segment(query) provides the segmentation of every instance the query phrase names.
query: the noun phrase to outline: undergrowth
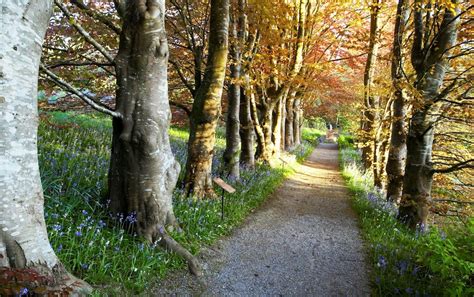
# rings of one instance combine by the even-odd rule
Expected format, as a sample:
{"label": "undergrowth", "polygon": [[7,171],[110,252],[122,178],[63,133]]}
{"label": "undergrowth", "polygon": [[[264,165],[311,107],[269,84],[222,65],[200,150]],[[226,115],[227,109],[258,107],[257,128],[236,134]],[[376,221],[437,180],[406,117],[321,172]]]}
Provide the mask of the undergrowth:
{"label": "undergrowth", "polygon": [[428,230],[410,230],[396,220],[397,208],[384,200],[382,194],[373,189],[370,176],[362,172],[361,167],[360,156],[350,145],[340,151],[341,164],[344,176],[353,195],[353,201],[354,209],[358,212],[363,233],[369,249],[369,260],[371,265],[373,296],[473,296],[474,266],[473,260],[474,250],[474,222],[472,218],[466,226],[462,227],[458,226],[443,230],[433,226]]}
{"label": "undergrowth", "polygon": [[[102,198],[106,197],[107,175],[110,154],[111,132],[111,121],[106,117],[95,114],[82,114],[54,112],[43,115],[39,130],[39,157],[42,180],[45,196],[45,215],[50,240],[61,261],[69,271],[93,285],[97,289],[95,294],[127,295],[142,292],[154,278],[164,276],[169,270],[185,268],[185,262],[173,253],[169,253],[156,246],[147,244],[127,232],[126,227],[136,219],[132,214],[114,218],[108,214],[106,206],[101,203]],[[261,204],[292,170],[290,166],[273,168],[259,164],[255,171],[242,170],[240,182],[227,181],[237,189],[236,194],[225,196],[224,220],[221,220],[221,205],[220,200],[195,201],[184,197],[181,186],[183,171],[174,194],[174,210],[183,232],[172,234],[181,244],[194,253],[198,252],[203,245],[210,244],[223,235],[227,234],[244,219],[246,215]],[[186,144],[189,132],[181,128],[170,128],[170,135],[172,151],[183,169],[186,159]],[[315,131],[305,132],[303,144],[293,152],[299,161],[303,159],[311,152],[313,146],[308,140],[312,141]],[[216,155],[213,161],[214,175],[218,175],[225,143],[223,130],[219,128]]]}

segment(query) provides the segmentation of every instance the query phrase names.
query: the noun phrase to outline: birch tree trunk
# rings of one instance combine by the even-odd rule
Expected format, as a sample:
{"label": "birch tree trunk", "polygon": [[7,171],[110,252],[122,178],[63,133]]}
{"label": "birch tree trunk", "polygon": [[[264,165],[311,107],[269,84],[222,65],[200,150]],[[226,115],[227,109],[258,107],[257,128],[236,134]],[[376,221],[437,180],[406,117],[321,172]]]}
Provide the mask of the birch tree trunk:
{"label": "birch tree trunk", "polygon": [[52,12],[52,1],[40,0],[36,1],[3,1],[0,7],[1,18],[0,53],[0,194],[2,201],[0,208],[0,277],[0,295],[5,296],[17,295],[20,288],[27,288],[31,294],[49,294],[88,293],[92,290],[86,283],[75,278],[67,272],[55,254],[49,241],[44,218],[44,201],[38,162],[37,147],[37,130],[38,126],[37,95],[38,73],[44,35]]}
{"label": "birch tree trunk", "polygon": [[395,25],[392,62],[391,69],[391,73],[394,91],[394,100],[392,104],[392,119],[390,140],[389,153],[386,168],[388,182],[387,185],[387,192],[386,196],[387,200],[397,204],[398,205],[402,196],[404,169],[406,157],[406,139],[407,135],[406,124],[406,92],[403,87],[403,64],[402,45],[405,28],[408,18],[409,9],[406,0],[399,0]]}
{"label": "birch tree trunk", "polygon": [[410,121],[407,139],[407,156],[403,186],[403,192],[399,210],[399,219],[413,229],[418,225],[427,226],[427,220],[431,203],[431,189],[433,178],[432,150],[436,117],[433,115],[439,112],[439,106],[436,102],[447,71],[449,67],[448,53],[456,41],[459,19],[456,15],[459,11],[453,11],[445,8],[443,19],[437,32],[431,32],[429,24],[424,24],[423,9],[421,1],[417,1],[418,6],[415,10],[414,17],[415,28],[412,52],[412,63],[417,75],[415,86],[419,92],[422,106],[415,110]]}
{"label": "birch tree trunk", "polygon": [[239,116],[240,112],[241,86],[240,80],[241,76],[241,39],[237,29],[238,22],[236,19],[238,7],[233,7],[233,10],[231,20],[230,35],[233,39],[231,44],[229,53],[231,61],[230,66],[230,81],[228,91],[228,102],[226,126],[226,147],[223,158],[229,177],[235,179],[239,179],[240,173],[239,156],[241,139],[240,141],[240,121]]}
{"label": "birch tree trunk", "polygon": [[200,87],[197,91],[193,105],[190,122],[190,135],[188,143],[188,154],[186,166],[185,185],[188,195],[192,195],[198,198],[202,198],[208,196],[214,196],[211,173],[212,161],[215,145],[215,133],[220,113],[221,98],[227,60],[228,46],[229,6],[229,0],[211,0],[209,47],[208,63],[205,71],[204,78]]}

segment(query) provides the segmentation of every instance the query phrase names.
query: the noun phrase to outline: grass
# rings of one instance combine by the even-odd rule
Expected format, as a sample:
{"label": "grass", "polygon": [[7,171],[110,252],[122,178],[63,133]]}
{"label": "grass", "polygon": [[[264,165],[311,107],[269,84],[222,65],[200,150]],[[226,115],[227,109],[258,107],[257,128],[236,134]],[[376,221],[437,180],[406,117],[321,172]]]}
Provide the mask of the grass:
{"label": "grass", "polygon": [[[143,292],[149,283],[157,277],[164,277],[170,270],[184,268],[185,264],[182,259],[153,245],[146,244],[125,230],[128,222],[133,220],[133,216],[111,217],[104,206],[99,202],[106,196],[107,174],[110,153],[111,133],[111,121],[106,117],[95,114],[77,114],[70,112],[54,112],[43,115],[43,120],[40,124],[38,142],[40,167],[45,197],[45,217],[51,242],[60,259],[69,271],[96,287],[95,295],[129,295]],[[205,244],[211,244],[220,237],[231,232],[234,227],[240,224],[246,215],[261,204],[268,196],[292,171],[291,166],[272,168],[261,165],[254,171],[242,171],[241,182],[227,181],[236,187],[238,193],[225,197],[225,219],[221,221],[221,208],[219,200],[194,201],[183,196],[179,180],[174,195],[175,214],[184,232],[172,235],[188,249],[195,253]],[[183,169],[186,158],[186,144],[188,133],[184,128],[170,128],[170,134],[172,150]],[[314,140],[315,131],[305,131],[303,145],[294,151],[298,160],[303,160],[311,151],[313,146],[307,139]],[[225,143],[223,130],[219,128],[216,155],[213,161],[214,175],[219,170]]]}
{"label": "grass", "polygon": [[458,227],[442,230],[433,225],[429,231],[421,230],[410,230],[396,220],[397,208],[383,199],[382,195],[374,190],[370,176],[362,172],[360,163],[360,156],[352,147],[348,146],[340,151],[341,164],[344,176],[353,195],[353,205],[359,215],[361,227],[369,250],[369,261],[371,265],[373,296],[474,296],[473,286],[474,266],[473,260],[474,250],[474,221],[472,217],[467,226],[462,228]]}

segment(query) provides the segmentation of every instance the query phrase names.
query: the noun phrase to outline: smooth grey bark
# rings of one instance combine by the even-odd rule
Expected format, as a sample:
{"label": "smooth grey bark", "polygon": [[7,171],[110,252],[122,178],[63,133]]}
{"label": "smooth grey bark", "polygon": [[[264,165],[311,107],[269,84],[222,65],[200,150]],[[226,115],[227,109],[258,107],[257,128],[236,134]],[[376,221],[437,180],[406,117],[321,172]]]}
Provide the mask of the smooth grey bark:
{"label": "smooth grey bark", "polygon": [[240,127],[241,147],[240,162],[243,167],[248,168],[253,168],[255,165],[255,140],[254,127],[251,115],[251,106],[250,97],[246,88],[241,86],[241,95],[240,118]]}
{"label": "smooth grey bark", "polygon": [[399,205],[402,196],[404,169],[406,158],[406,139],[407,135],[406,120],[406,103],[407,105],[406,91],[403,87],[403,82],[404,78],[403,71],[403,64],[402,45],[405,27],[408,20],[409,10],[407,0],[399,0],[395,24],[394,36],[392,54],[393,52],[391,70],[392,82],[394,90],[394,100],[392,104],[392,117],[389,154],[386,166],[387,178],[387,189],[386,196],[387,200]]}
{"label": "smooth grey bark", "polygon": [[185,181],[186,193],[200,199],[209,196],[214,196],[211,172],[212,162],[215,146],[215,132],[217,127],[217,123],[220,115],[221,101],[228,51],[229,2],[229,0],[211,0],[209,44],[209,51],[208,60],[203,80],[200,87],[196,92],[192,109],[190,121],[190,134],[188,142],[188,154],[186,166]]}
{"label": "smooth grey bark", "polygon": [[44,200],[39,170],[37,150],[37,130],[38,126],[37,95],[38,73],[43,41],[52,11],[52,1],[39,0],[35,1],[4,1],[1,6],[0,65],[0,194],[2,201],[0,208],[0,277],[0,295],[8,296],[18,294],[19,288],[28,288],[31,293],[44,294],[65,294],[69,291],[86,294],[92,290],[85,282],[77,279],[68,273],[60,262],[52,248],[49,241],[44,218]]}
{"label": "smooth grey bark", "polygon": [[373,160],[374,154],[374,147],[373,147],[375,120],[377,116],[376,113],[376,105],[373,92],[373,86],[378,50],[380,43],[378,36],[379,34],[379,13],[381,4],[381,0],[373,0],[370,7],[371,11],[370,18],[370,31],[368,55],[364,73],[364,106],[362,122],[362,129],[363,135],[362,139],[363,143],[362,150],[362,161],[363,159],[365,169],[370,169],[375,160]]}
{"label": "smooth grey bark", "polygon": [[132,1],[128,0],[122,16],[123,23],[118,53],[116,59],[117,86],[116,99],[116,109],[123,117],[113,119],[113,135],[111,161],[109,173],[109,195],[111,212],[118,214],[135,214],[137,221],[133,226],[136,233],[150,242],[164,241],[161,242],[188,260],[189,268],[193,274],[200,274],[200,267],[195,259],[166,233],[167,228],[177,227],[172,204],[172,194],[176,184],[180,168],[171,151],[168,133],[171,116],[168,98],[167,65],[168,57],[168,46],[164,24],[165,0]]}
{"label": "smooth grey bark", "polygon": [[[432,149],[434,137],[434,128],[437,118],[432,115],[438,112],[439,106],[436,102],[447,71],[449,67],[449,63],[447,55],[456,42],[459,19],[458,15],[459,11],[445,10],[437,32],[431,31],[429,18],[424,18],[425,10],[420,1],[416,1],[417,6],[414,13],[414,32],[412,52],[412,64],[416,72],[416,79],[415,86],[422,99],[422,106],[415,109],[411,118],[407,138],[407,156],[402,197],[399,210],[399,219],[413,229],[419,225],[427,226],[427,220],[432,199],[431,192],[434,171],[432,160]],[[441,18],[441,12],[437,17]],[[428,23],[424,23],[427,19]]]}
{"label": "smooth grey bark", "polygon": [[290,151],[294,148],[294,129],[293,131],[294,123],[293,124],[295,115],[294,110],[293,111],[295,97],[297,93],[296,92],[292,92],[288,98],[287,98],[285,106],[286,113],[285,124],[285,150]]}
{"label": "smooth grey bark", "polygon": [[236,15],[238,15],[238,7],[233,7],[233,10],[230,25],[231,23],[229,34],[232,39],[229,52],[230,60],[230,80],[227,99],[228,103],[226,125],[226,148],[223,156],[224,162],[228,176],[233,179],[239,179],[240,175],[240,165],[239,161],[241,140],[240,139],[240,121],[239,117],[240,111],[241,89],[241,85],[240,81],[241,77],[241,38],[239,38],[242,33],[238,34],[238,22],[236,19]]}
{"label": "smooth grey bark", "polygon": [[300,145],[301,145],[301,131],[303,116],[303,111],[301,108],[301,99],[297,96],[294,101],[293,112],[294,112],[293,129],[294,136],[293,141],[294,146],[296,147]]}
{"label": "smooth grey bark", "polygon": [[[247,0],[238,0],[238,12],[239,16],[238,21],[238,38],[242,46],[242,56],[241,75],[242,81],[240,93],[240,108],[239,112],[240,126],[240,136],[241,144],[240,163],[244,168],[251,169],[255,167],[255,141],[254,124],[252,120],[250,96],[249,87],[250,83],[249,68],[257,49],[258,38],[258,34],[249,34],[248,29],[246,10],[247,8]],[[244,43],[246,46],[244,51],[243,47]]]}

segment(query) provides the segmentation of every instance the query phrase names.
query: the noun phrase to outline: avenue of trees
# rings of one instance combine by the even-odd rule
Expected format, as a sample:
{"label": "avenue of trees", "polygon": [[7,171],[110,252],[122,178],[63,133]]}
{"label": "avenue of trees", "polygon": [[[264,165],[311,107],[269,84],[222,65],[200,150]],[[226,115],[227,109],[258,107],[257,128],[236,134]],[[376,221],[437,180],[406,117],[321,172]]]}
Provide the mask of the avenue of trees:
{"label": "avenue of trees", "polygon": [[[111,158],[108,177],[109,210],[115,214],[137,214],[132,230],[149,243],[160,242],[186,259],[192,274],[201,275],[201,268],[194,256],[171,237],[168,231],[181,229],[173,212],[172,196],[180,171],[184,171],[184,191],[196,200],[215,198],[211,173],[217,129],[224,118],[226,133],[223,174],[239,181],[240,170],[253,170],[257,163],[271,164],[285,151],[292,152],[301,142],[303,122],[317,116],[336,126],[344,119],[358,126],[358,139],[365,168],[373,174],[375,184],[399,209],[399,219],[413,229],[428,225],[433,203],[432,185],[448,188],[457,193],[456,204],[472,198],[472,133],[473,6],[468,1],[376,0],[357,4],[342,2],[303,0],[132,0],[94,1],[27,0],[3,2],[0,44],[0,226],[0,274],[25,275],[24,281],[54,292],[91,290],[86,283],[71,276],[59,261],[49,243],[43,213],[43,199],[36,146],[38,78],[46,92],[61,89],[83,100],[88,106],[111,117],[113,122]],[[190,132],[186,165],[182,169],[172,154],[168,132],[172,109],[185,115]]]}

